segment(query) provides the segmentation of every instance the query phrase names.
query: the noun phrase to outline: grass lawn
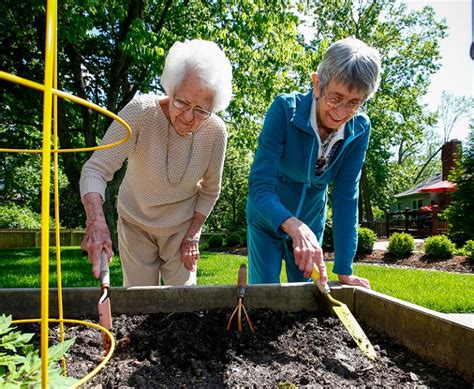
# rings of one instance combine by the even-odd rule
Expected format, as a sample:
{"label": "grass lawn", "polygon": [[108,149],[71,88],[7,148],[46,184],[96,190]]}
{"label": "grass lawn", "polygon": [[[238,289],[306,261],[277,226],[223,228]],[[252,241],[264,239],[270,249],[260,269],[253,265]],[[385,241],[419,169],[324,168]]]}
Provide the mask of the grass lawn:
{"label": "grass lawn", "polygon": [[[474,274],[458,274],[439,271],[432,271],[416,269],[396,268],[354,263],[355,274],[370,279],[373,290],[438,311],[448,313],[474,313]],[[40,251],[37,247],[26,249],[0,249],[0,288],[40,288]],[[238,269],[241,263],[247,263],[247,257],[234,255],[202,251],[198,271],[198,285],[236,284]],[[98,287],[100,283],[93,277],[89,263],[78,247],[63,247],[61,251],[62,275],[62,287]],[[112,286],[121,286],[122,278],[120,262],[116,256],[110,266]],[[55,255],[51,255],[50,282],[51,287],[56,287],[56,262]],[[327,262],[330,279],[336,281],[336,276],[331,272],[333,264]],[[281,282],[286,282],[286,275],[283,269]]]}

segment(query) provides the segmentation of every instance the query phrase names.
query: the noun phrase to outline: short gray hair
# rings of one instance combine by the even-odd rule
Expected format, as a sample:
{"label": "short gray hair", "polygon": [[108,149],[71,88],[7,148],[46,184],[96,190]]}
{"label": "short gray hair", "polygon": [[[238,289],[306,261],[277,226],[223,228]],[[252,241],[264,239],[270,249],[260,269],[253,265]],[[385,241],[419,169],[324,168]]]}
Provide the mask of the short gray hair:
{"label": "short gray hair", "polygon": [[345,38],[334,43],[330,46],[325,54],[323,59],[318,68],[318,74],[320,81],[320,87],[323,91],[333,78],[337,82],[345,84],[351,89],[355,89],[364,93],[366,101],[373,96],[379,87],[380,81],[381,66],[380,55],[378,50],[355,38]]}
{"label": "short gray hair", "polygon": [[232,68],[230,63],[223,51],[214,43],[209,41],[195,39],[174,43],[166,57],[163,72],[160,79],[162,85],[167,95],[172,97],[175,89],[181,82],[188,72],[194,73],[203,83],[208,88],[214,92],[213,108],[213,112],[218,112],[226,109],[230,102],[232,94]]}

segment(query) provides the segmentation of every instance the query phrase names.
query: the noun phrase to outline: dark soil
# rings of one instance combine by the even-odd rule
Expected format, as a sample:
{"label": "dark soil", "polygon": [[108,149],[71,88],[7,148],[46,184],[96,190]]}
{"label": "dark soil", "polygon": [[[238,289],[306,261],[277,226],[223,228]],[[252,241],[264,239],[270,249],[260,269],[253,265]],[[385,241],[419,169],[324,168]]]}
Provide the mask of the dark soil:
{"label": "dark soil", "polygon": [[[366,358],[337,319],[314,312],[289,313],[266,310],[251,310],[249,314],[256,330],[254,334],[249,331],[246,322],[242,333],[226,330],[227,320],[231,310],[220,309],[211,311],[133,316],[122,315],[114,318],[114,330],[118,346],[112,358],[101,372],[83,386],[89,388],[171,388],[268,387],[290,387],[310,385],[317,388],[349,387],[446,388],[471,388],[470,384],[454,374],[420,358],[389,338],[368,328],[363,328],[380,356],[375,363]],[[101,351],[101,337],[97,330],[82,326],[68,327],[67,337],[76,336],[76,343],[72,347],[68,356],[68,375],[80,378],[86,376],[97,364]],[[57,330],[50,331],[57,339]]]}

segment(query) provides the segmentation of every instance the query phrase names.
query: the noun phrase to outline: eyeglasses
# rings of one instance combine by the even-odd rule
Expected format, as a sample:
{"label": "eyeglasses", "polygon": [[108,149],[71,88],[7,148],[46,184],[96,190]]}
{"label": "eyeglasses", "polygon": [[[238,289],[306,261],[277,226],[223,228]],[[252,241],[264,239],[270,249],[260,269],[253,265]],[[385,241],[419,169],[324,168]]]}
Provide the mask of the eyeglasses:
{"label": "eyeglasses", "polygon": [[210,117],[212,113],[199,107],[193,107],[187,102],[181,99],[174,97],[172,101],[173,106],[179,110],[182,110],[187,111],[191,109],[192,109],[193,116],[198,118],[199,119],[204,120]]}
{"label": "eyeglasses", "polygon": [[357,112],[360,108],[361,110],[365,109],[364,103],[366,103],[364,101],[354,102],[348,101],[350,102],[344,102],[342,98],[338,95],[325,94],[323,93],[322,95],[325,99],[328,106],[334,109],[340,108],[342,107],[347,113],[347,111],[352,113]]}

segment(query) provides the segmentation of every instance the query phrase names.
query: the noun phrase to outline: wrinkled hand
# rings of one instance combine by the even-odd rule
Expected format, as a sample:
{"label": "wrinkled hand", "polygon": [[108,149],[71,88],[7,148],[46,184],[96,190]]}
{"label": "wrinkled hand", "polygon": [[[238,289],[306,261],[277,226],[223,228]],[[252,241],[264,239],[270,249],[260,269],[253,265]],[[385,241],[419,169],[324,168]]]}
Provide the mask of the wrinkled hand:
{"label": "wrinkled hand", "polygon": [[181,254],[181,260],[188,271],[192,272],[196,271],[197,261],[200,259],[199,244],[188,241],[186,238],[182,241],[180,250]]}
{"label": "wrinkled hand", "polygon": [[304,272],[304,276],[310,278],[313,268],[313,263],[316,265],[320,273],[320,278],[322,285],[326,285],[328,278],[323,255],[323,251],[315,235],[308,226],[297,219],[293,217],[291,217],[282,224],[282,229],[289,234],[293,241],[293,247],[295,262],[299,269]]}
{"label": "wrinkled hand", "polygon": [[352,275],[338,275],[339,281],[342,284],[352,285],[357,286],[361,286],[368,289],[371,289],[369,280],[361,277],[359,277]]}
{"label": "wrinkled hand", "polygon": [[105,220],[103,221],[96,221],[87,224],[85,235],[81,243],[81,248],[88,252],[88,259],[92,266],[92,271],[95,277],[98,278],[100,274],[100,264],[101,252],[104,251],[109,259],[109,263],[113,255],[112,244],[109,230]]}

